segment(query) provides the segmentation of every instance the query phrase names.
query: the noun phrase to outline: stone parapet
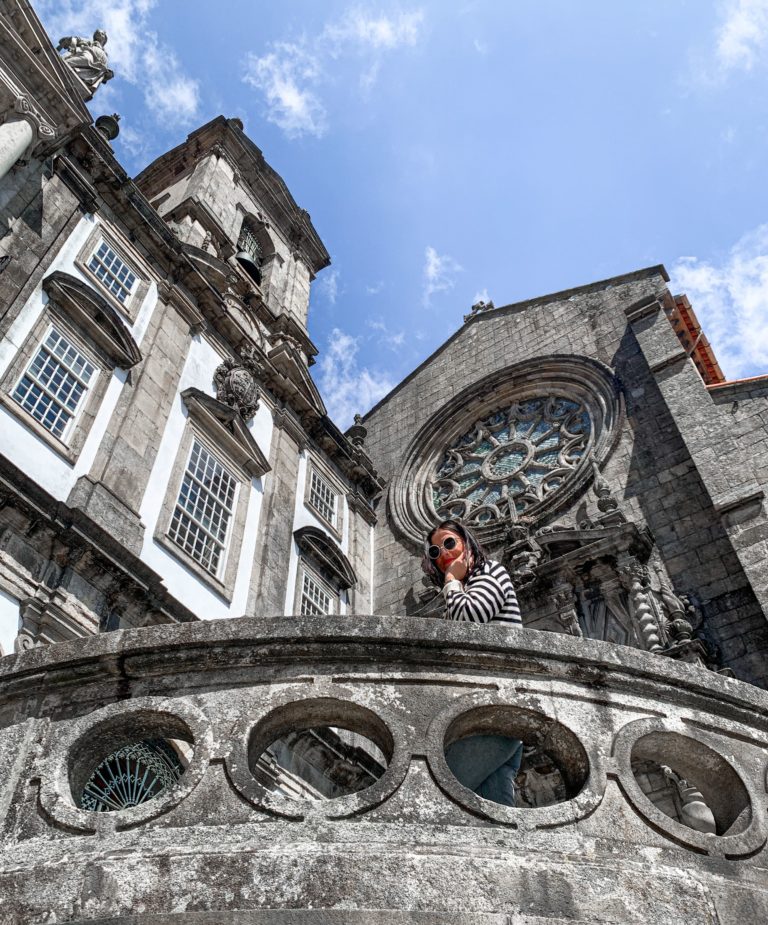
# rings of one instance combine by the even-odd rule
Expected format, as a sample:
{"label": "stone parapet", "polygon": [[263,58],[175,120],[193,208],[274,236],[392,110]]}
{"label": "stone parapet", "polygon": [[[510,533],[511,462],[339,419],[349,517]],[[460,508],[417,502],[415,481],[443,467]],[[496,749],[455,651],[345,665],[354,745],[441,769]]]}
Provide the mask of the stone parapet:
{"label": "stone parapet", "polygon": [[[764,807],[768,737],[768,694],[745,683],[630,648],[546,633],[446,624],[428,619],[353,617],[244,619],[127,630],[25,652],[0,660],[0,815],[4,818],[0,878],[4,922],[261,923],[353,923],[386,920],[448,923],[503,922],[739,923],[768,919]],[[369,789],[323,802],[282,799],[264,789],[251,770],[258,751],[283,732],[332,725],[369,737],[387,758],[386,772]],[[444,760],[444,744],[482,731],[506,734],[543,747],[563,774],[568,799],[538,808],[510,807],[486,801],[457,783]],[[92,813],[78,807],[72,792],[121,737],[181,737],[189,747],[188,767],[177,783],[149,802],[112,813]],[[718,834],[705,834],[672,819],[646,797],[630,764],[642,761],[669,765],[698,788],[714,816]]]}

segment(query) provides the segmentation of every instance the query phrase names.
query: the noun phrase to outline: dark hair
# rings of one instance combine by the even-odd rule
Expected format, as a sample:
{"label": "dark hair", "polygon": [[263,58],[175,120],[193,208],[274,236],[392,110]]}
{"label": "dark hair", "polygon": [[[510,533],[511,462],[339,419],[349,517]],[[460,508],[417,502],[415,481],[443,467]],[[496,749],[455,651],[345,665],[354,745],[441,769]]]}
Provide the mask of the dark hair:
{"label": "dark hair", "polygon": [[487,560],[484,550],[472,533],[457,520],[445,520],[432,529],[427,536],[424,545],[424,554],[422,560],[422,568],[435,586],[442,587],[444,583],[444,576],[434,560],[429,558],[428,551],[435,533],[439,530],[451,530],[463,539],[465,547],[469,551],[472,561],[472,571],[483,566]]}

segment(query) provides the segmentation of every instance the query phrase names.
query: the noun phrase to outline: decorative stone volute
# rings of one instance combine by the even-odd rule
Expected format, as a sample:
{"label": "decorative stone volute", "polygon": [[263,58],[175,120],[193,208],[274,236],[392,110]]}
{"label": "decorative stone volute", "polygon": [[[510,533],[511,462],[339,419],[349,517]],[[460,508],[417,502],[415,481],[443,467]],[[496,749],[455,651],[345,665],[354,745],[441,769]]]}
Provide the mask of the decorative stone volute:
{"label": "decorative stone volute", "polygon": [[237,410],[245,422],[249,421],[254,415],[259,406],[260,392],[256,381],[260,371],[254,359],[253,352],[245,350],[242,362],[227,357],[216,369],[214,375],[214,382],[217,400]]}

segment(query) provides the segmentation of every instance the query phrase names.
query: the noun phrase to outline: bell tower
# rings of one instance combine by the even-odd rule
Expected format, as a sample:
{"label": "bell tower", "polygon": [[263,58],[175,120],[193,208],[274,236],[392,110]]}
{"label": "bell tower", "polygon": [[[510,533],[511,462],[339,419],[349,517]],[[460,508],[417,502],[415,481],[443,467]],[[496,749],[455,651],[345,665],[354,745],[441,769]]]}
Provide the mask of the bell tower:
{"label": "bell tower", "polygon": [[244,134],[242,121],[220,116],[190,134],[182,144],[159,157],[136,177],[137,184],[187,249],[207,254],[212,262],[228,264],[231,271],[244,276],[275,319],[285,314],[306,333],[310,284],[316,274],[330,263],[329,255],[312,224],[308,213],[297,205],[281,177],[267,163],[260,149]]}

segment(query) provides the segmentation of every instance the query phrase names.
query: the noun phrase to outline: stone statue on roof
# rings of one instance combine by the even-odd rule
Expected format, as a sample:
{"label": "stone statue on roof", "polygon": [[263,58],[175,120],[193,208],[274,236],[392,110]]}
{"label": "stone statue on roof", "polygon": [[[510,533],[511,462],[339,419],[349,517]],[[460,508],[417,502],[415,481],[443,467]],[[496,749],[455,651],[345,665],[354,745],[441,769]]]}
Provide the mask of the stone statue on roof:
{"label": "stone statue on roof", "polygon": [[58,51],[65,51],[63,58],[69,66],[93,94],[100,85],[113,77],[114,73],[108,66],[108,57],[104,47],[107,41],[107,34],[101,29],[97,29],[94,33],[92,39],[75,36],[68,36],[61,38],[57,47]]}

